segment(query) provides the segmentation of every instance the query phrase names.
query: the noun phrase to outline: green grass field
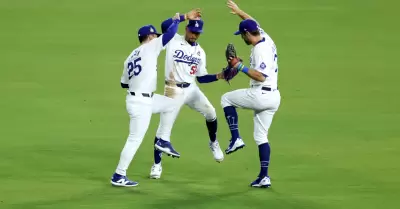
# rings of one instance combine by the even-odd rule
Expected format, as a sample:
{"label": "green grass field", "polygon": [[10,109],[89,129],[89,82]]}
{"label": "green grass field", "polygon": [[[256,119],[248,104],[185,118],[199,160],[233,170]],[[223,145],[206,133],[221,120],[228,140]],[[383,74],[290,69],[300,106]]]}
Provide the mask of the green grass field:
{"label": "green grass field", "polygon": [[[120,88],[119,83],[124,58],[137,46],[137,28],[145,24],[154,24],[159,29],[162,21],[176,12],[185,12],[195,7],[202,7],[205,23],[205,31],[199,41],[207,53],[208,73],[216,73],[225,65],[224,52],[227,43],[233,42],[247,62],[250,49],[238,37],[231,35],[238,28],[239,18],[231,15],[223,0],[196,0],[188,2],[182,0],[160,1],[116,0],[112,1],[96,0],[0,0],[0,209],[67,209],[78,208],[113,209],[136,208],[214,209],[219,208],[235,209],[254,208],[287,209],[352,209],[399,208],[400,191],[400,130],[399,67],[398,60],[400,41],[398,2],[386,0],[286,0],[278,1],[256,0],[236,0],[240,7],[255,17],[276,42],[279,55],[279,86],[282,96],[282,103],[270,130],[272,153],[270,169],[273,187],[269,189],[253,189],[247,186],[258,175],[259,167],[257,148],[253,139],[252,111],[239,111],[241,133],[247,145],[245,149],[226,157],[224,162],[220,164],[214,162],[208,147],[208,136],[203,117],[187,107],[183,108],[173,129],[172,139],[177,150],[181,152],[181,159],[164,158],[162,180],[149,180],[148,176],[152,162],[152,145],[159,119],[155,114],[145,139],[128,172],[129,177],[141,183],[137,188],[113,188],[108,182],[115,169],[128,132],[128,118],[125,108],[125,91]],[[230,86],[222,81],[200,86],[217,110],[219,121],[218,137],[224,150],[230,136],[220,104],[220,96],[229,90],[248,87],[248,78],[241,74]],[[159,76],[158,94],[162,92],[163,73]],[[158,66],[163,71],[163,57]]]}

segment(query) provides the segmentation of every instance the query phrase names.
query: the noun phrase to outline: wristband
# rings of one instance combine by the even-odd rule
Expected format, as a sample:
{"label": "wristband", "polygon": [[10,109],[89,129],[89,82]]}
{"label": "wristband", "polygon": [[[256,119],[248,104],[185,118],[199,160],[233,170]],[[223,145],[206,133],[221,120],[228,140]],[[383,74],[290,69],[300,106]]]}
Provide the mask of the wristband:
{"label": "wristband", "polygon": [[244,64],[242,63],[241,63],[235,68],[239,71],[240,71],[244,68]]}
{"label": "wristband", "polygon": [[244,66],[241,71],[246,74],[248,74],[249,68],[248,68]]}

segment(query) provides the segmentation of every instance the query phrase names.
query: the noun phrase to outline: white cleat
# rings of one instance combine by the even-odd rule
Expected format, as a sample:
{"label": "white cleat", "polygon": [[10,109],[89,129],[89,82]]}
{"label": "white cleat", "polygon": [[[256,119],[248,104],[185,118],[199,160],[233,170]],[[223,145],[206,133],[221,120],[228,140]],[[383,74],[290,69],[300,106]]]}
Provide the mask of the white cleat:
{"label": "white cleat", "polygon": [[209,145],[215,160],[220,163],[221,162],[223,161],[224,157],[223,153],[218,142],[218,140],[217,140],[213,142],[210,141]]}
{"label": "white cleat", "polygon": [[272,187],[271,186],[271,182],[270,177],[266,176],[262,177],[257,177],[257,179],[250,184],[251,187],[264,188]]}
{"label": "white cleat", "polygon": [[151,169],[150,176],[151,179],[159,179],[161,177],[162,169],[161,163],[159,164],[154,164]]}
{"label": "white cleat", "polygon": [[225,151],[226,154],[230,154],[238,150],[243,148],[244,146],[245,148],[245,145],[242,139],[240,138],[236,138],[235,140],[231,139],[228,147]]}

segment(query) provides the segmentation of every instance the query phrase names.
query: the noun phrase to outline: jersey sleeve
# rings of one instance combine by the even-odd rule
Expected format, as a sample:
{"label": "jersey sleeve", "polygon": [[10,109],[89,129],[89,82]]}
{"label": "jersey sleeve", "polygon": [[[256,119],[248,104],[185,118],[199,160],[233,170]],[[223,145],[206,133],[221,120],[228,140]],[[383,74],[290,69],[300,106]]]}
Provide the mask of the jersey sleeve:
{"label": "jersey sleeve", "polygon": [[268,69],[272,67],[273,61],[273,55],[272,51],[268,50],[263,50],[266,49],[262,47],[255,49],[254,58],[253,56],[254,62],[254,69],[268,76],[269,71]]}
{"label": "jersey sleeve", "polygon": [[201,55],[201,60],[199,64],[198,69],[195,75],[198,76],[203,76],[208,74],[206,67],[206,55],[204,51],[205,50],[202,50],[200,51]]}
{"label": "jersey sleeve", "polygon": [[124,62],[124,66],[123,71],[121,78],[121,81],[120,82],[124,84],[129,84],[129,78],[128,71],[126,69],[126,62]]}
{"label": "jersey sleeve", "polygon": [[160,37],[154,39],[149,42],[149,46],[150,46],[152,51],[159,53],[166,48],[165,47],[163,44],[163,43],[162,39],[164,35],[163,35],[159,36]]}

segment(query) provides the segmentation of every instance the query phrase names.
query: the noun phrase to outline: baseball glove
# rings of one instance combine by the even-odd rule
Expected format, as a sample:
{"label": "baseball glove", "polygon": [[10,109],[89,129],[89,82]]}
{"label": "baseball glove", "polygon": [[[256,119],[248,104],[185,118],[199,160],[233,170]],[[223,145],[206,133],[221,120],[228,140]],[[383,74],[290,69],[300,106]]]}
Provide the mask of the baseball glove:
{"label": "baseball glove", "polygon": [[228,65],[225,69],[224,67],[222,72],[223,72],[224,79],[229,83],[230,80],[237,75],[238,72],[237,69],[232,68],[229,66]]}
{"label": "baseball glove", "polygon": [[241,62],[240,58],[237,57],[236,50],[233,44],[231,43],[230,42],[227,46],[225,53],[226,59],[228,63],[228,66],[233,68],[233,67],[237,65],[238,62]]}

